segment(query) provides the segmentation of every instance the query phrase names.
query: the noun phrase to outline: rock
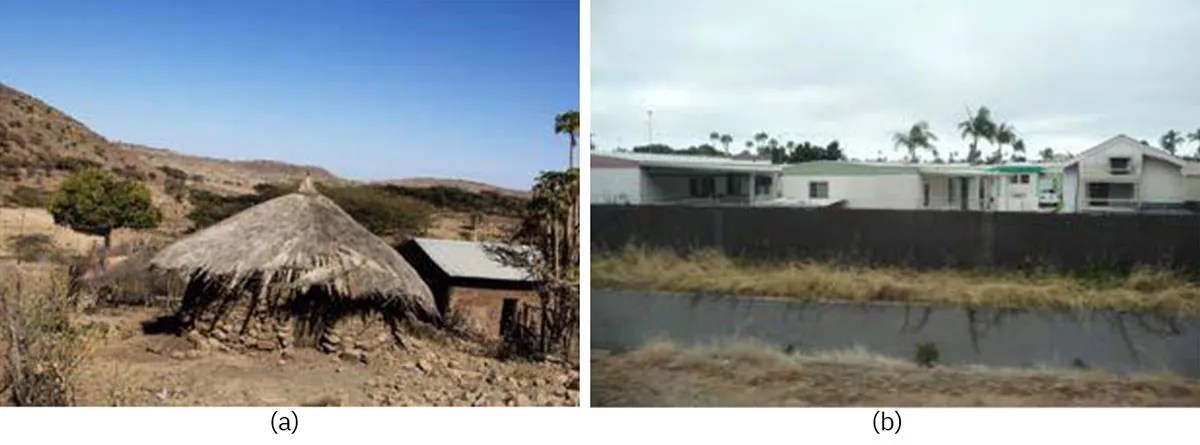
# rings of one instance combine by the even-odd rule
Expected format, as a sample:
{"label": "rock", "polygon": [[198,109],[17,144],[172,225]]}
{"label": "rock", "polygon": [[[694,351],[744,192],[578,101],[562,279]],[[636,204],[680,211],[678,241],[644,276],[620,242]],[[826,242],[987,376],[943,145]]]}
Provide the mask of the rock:
{"label": "rock", "polygon": [[418,360],[415,365],[417,370],[427,374],[431,372],[432,368],[423,360]]}
{"label": "rock", "polygon": [[201,350],[192,349],[194,350],[189,350],[184,353],[184,357],[188,359],[194,359],[202,357],[206,354]]}
{"label": "rock", "polygon": [[533,404],[529,397],[522,393],[517,393],[514,398],[515,404],[517,406],[532,406]]}
{"label": "rock", "polygon": [[345,361],[360,361],[360,354],[356,351],[351,350],[342,351],[339,355],[339,358]]}
{"label": "rock", "polygon": [[359,351],[358,355],[359,359],[363,364],[367,364],[369,363],[371,359],[371,355],[369,352],[365,351]]}
{"label": "rock", "polygon": [[341,373],[343,370],[343,368],[339,366],[340,367],[335,368],[335,373]]}
{"label": "rock", "polygon": [[487,395],[481,392],[473,396],[471,401],[470,406],[475,407],[484,406],[487,402]]}
{"label": "rock", "polygon": [[169,357],[173,359],[180,360],[182,360],[186,358],[186,354],[182,351],[177,350],[175,351],[170,352]]}
{"label": "rock", "polygon": [[289,359],[293,357],[294,357],[294,350],[290,348],[283,348],[280,354],[282,359]]}
{"label": "rock", "polygon": [[155,354],[161,355],[163,351],[162,352],[162,347],[159,345],[150,345],[146,347],[146,351],[150,353]]}
{"label": "rock", "polygon": [[340,337],[332,333],[326,332],[322,337],[322,342],[331,344],[332,345],[340,345],[341,341]]}
{"label": "rock", "polygon": [[283,366],[287,364],[287,360],[283,359],[281,359],[277,361],[278,365]]}
{"label": "rock", "polygon": [[265,351],[272,351],[276,349],[278,345],[277,346],[276,342],[265,340],[261,340],[254,343],[254,348]]}
{"label": "rock", "polygon": [[208,338],[207,340],[207,344],[211,347],[220,349],[223,345],[223,343],[219,340],[215,338]]}
{"label": "rock", "polygon": [[330,343],[322,342],[320,345],[320,350],[325,353],[334,353],[338,349],[336,345]]}
{"label": "rock", "polygon": [[195,346],[200,347],[207,343],[204,338],[198,331],[194,330],[189,330],[184,337]]}
{"label": "rock", "polygon": [[228,337],[224,330],[218,329],[213,331],[210,335],[213,338],[215,338],[221,341],[224,341],[228,339]]}

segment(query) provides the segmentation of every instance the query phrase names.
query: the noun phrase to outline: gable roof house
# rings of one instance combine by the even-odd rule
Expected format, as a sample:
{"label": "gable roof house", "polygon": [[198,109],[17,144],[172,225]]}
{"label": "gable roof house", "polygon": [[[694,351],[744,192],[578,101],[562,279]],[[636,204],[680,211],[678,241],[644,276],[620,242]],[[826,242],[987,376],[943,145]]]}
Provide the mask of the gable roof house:
{"label": "gable roof house", "polygon": [[1164,150],[1153,147],[1122,134],[1103,142],[1079,154],[1063,167],[1063,195],[1064,211],[1085,213],[1104,212],[1148,212],[1182,208],[1187,194],[1183,171],[1186,162]]}
{"label": "gable roof house", "polygon": [[498,337],[501,333],[501,320],[506,315],[504,311],[515,311],[518,304],[532,304],[538,301],[534,282],[526,271],[503,263],[492,251],[493,244],[489,243],[421,238],[413,238],[401,245],[399,251],[415,268],[431,291],[438,311],[444,319],[451,320],[459,316],[478,332],[491,337]]}

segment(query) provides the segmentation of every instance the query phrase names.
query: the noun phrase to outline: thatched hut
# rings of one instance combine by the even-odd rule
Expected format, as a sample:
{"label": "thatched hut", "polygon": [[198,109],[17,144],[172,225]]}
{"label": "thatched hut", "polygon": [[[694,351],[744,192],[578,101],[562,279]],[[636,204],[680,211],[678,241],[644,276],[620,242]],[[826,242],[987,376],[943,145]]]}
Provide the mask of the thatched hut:
{"label": "thatched hut", "polygon": [[350,348],[354,341],[336,330],[343,321],[368,323],[381,318],[390,331],[367,330],[361,325],[353,327],[358,343],[399,339],[396,322],[414,318],[428,322],[439,318],[431,292],[416,271],[390,246],[363,227],[331,200],[319,194],[307,177],[297,192],[266,201],[178,241],[159,252],[150,262],[153,268],[178,274],[187,282],[178,316],[185,330],[191,330],[230,345],[262,349],[287,348],[291,343],[312,344],[321,338],[326,349]]}

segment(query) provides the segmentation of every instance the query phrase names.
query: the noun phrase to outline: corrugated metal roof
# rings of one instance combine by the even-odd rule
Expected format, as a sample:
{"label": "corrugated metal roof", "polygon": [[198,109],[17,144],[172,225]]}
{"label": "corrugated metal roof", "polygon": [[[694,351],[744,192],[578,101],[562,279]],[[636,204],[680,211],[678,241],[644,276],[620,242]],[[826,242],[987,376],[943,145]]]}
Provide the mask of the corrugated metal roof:
{"label": "corrugated metal roof", "polygon": [[[425,238],[416,238],[412,241],[428,255],[435,264],[450,276],[456,278],[470,278],[515,281],[528,281],[529,277],[525,270],[509,266],[499,261],[487,248],[496,244],[465,241],[445,240]],[[519,247],[524,249],[528,247]]]}

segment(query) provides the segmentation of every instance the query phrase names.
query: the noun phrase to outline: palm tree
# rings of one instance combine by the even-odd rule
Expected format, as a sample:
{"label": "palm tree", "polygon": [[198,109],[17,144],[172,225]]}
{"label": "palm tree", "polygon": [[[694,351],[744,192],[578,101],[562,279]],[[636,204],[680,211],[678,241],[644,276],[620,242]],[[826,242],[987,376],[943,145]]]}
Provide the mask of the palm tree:
{"label": "palm tree", "polygon": [[1196,128],[1195,132],[1189,133],[1186,136],[1188,140],[1192,141],[1197,143],[1196,156],[1200,157],[1200,128]]}
{"label": "palm tree", "polygon": [[719,142],[722,144],[727,155],[730,155],[729,145],[734,141],[730,134],[724,134],[720,136]]}
{"label": "palm tree", "polygon": [[1182,144],[1186,141],[1178,131],[1171,129],[1160,138],[1160,143],[1163,149],[1164,149],[1173,155],[1176,153],[1176,149],[1178,145]]}
{"label": "palm tree", "polygon": [[1044,162],[1053,161],[1055,157],[1055,154],[1052,148],[1047,147],[1040,152],[1041,160]]}
{"label": "palm tree", "polygon": [[575,168],[574,162],[579,130],[579,111],[572,110],[564,113],[558,114],[555,119],[554,130],[555,134],[567,134],[569,137],[569,169]]}
{"label": "palm tree", "polygon": [[758,147],[762,148],[769,138],[769,135],[765,132],[759,132],[752,137]]}
{"label": "palm tree", "polygon": [[1026,158],[1025,154],[1026,150],[1025,142],[1021,139],[1017,139],[1012,145],[1013,149],[1012,160],[1016,162],[1025,162]]}
{"label": "palm tree", "polygon": [[990,142],[994,141],[995,125],[991,117],[991,113],[988,108],[981,106],[973,116],[968,109],[967,119],[957,124],[961,132],[961,137],[965,139],[970,137],[972,141],[969,147],[969,151],[967,155],[967,161],[971,163],[979,163],[981,156],[978,147],[979,140],[983,139]]}
{"label": "palm tree", "polygon": [[994,127],[992,138],[997,148],[993,158],[998,159],[1003,159],[1003,146],[1013,144],[1016,140],[1015,129],[1007,123],[1000,123]]}
{"label": "palm tree", "polygon": [[937,158],[937,151],[932,141],[937,141],[938,139],[930,130],[927,121],[920,121],[912,126],[907,132],[898,132],[893,135],[893,140],[896,148],[903,146],[907,149],[910,162],[918,162],[917,149],[925,149]]}

